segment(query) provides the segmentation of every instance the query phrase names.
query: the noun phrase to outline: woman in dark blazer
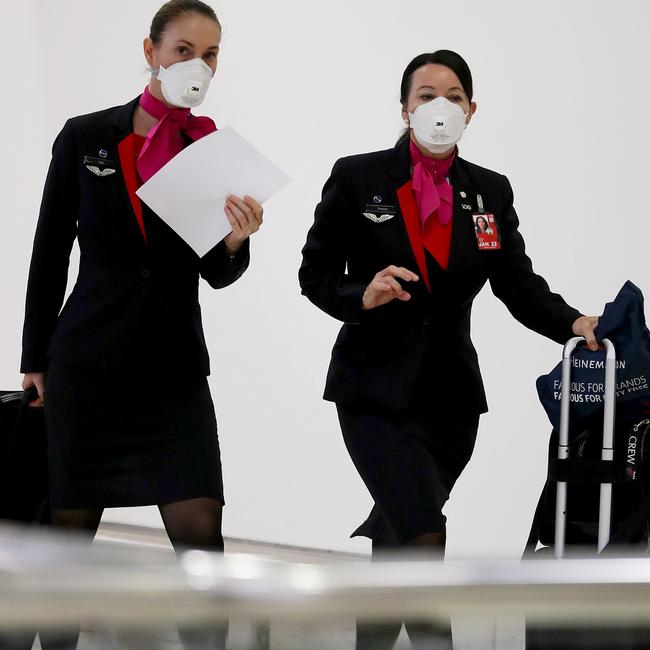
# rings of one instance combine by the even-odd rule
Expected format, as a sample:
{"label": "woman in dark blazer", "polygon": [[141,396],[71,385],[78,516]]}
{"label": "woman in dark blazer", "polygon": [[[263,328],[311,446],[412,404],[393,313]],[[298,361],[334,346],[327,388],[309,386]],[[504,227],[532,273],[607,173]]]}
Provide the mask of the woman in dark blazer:
{"label": "woman in dark blazer", "polygon": [[[303,294],[327,313],[344,322],[333,349],[324,396],[336,404],[346,446],[375,503],[368,520],[353,534],[371,537],[374,548],[418,547],[441,553],[445,542],[445,518],[441,511],[454,484],[472,454],[480,414],[488,410],[476,354],[470,338],[470,314],[473,300],[487,281],[515,317],[527,327],[561,344],[574,334],[584,335],[593,348],[596,318],[585,317],[550,290],[544,279],[534,273],[520,234],[510,184],[504,176],[459,158],[456,144],[477,108],[472,99],[472,77],[466,62],[455,52],[443,50],[416,57],[405,70],[401,87],[402,116],[409,127],[393,149],[339,159],[326,184],[304,247],[299,276]],[[390,648],[400,629],[400,625],[380,631],[359,627],[357,647]],[[480,213],[492,232],[477,232],[474,223]],[[410,636],[417,641],[418,629],[411,625]]]}
{"label": "woman in dark blazer", "polygon": [[[52,515],[54,524],[96,531],[104,507],[157,505],[173,545],[222,549],[221,512],[224,501],[216,419],[206,377],[211,372],[198,299],[200,277],[217,290],[238,281],[249,264],[249,237],[262,223],[262,207],[252,198],[229,197],[224,208],[233,232],[201,258],[134,194],[140,185],[186,145],[216,128],[209,118],[192,116],[189,108],[201,102],[216,68],[222,29],[213,9],[199,0],[171,0],[155,16],[143,51],[153,74],[143,94],[127,104],[68,120],[55,142],[37,227],[28,282],[22,356],[23,387],[36,386],[45,404],[50,471]],[[77,280],[62,310],[71,248],[76,238],[80,246],[80,262]]]}

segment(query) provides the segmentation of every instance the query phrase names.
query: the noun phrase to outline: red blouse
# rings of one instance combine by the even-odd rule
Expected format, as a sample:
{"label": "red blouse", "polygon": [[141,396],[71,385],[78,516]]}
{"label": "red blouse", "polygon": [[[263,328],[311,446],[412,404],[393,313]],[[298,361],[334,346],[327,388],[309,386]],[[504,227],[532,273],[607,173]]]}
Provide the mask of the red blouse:
{"label": "red blouse", "polygon": [[442,268],[447,270],[448,266],[450,252],[453,223],[453,218],[448,224],[444,225],[436,218],[430,218],[426,222],[422,231],[422,238],[424,246],[428,251],[437,261]]}
{"label": "red blouse", "polygon": [[141,231],[146,242],[146,235],[142,211],[142,204],[135,191],[143,184],[137,172],[136,161],[145,142],[145,137],[136,134],[133,131],[118,144],[118,151],[124,179],[131,203],[133,209]]}
{"label": "red blouse", "polygon": [[398,199],[405,223],[411,246],[418,265],[419,272],[429,290],[430,288],[425,250],[429,252],[443,269],[447,271],[449,259],[453,226],[453,220],[443,226],[436,217],[428,219],[423,229],[422,227],[411,179],[397,190]]}
{"label": "red blouse", "polygon": [[412,249],[417,262],[420,274],[430,291],[430,286],[425,251],[432,255],[442,269],[447,270],[449,261],[453,227],[453,219],[447,224],[442,225],[435,214],[428,218],[423,227],[420,217],[412,181],[410,180],[397,190],[398,198]]}

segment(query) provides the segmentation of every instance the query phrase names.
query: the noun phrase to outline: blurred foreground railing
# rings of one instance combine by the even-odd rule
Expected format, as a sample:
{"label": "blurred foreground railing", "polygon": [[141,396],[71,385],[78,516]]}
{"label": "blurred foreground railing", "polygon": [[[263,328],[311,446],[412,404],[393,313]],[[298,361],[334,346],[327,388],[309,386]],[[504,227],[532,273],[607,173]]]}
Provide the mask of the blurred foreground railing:
{"label": "blurred foreground railing", "polygon": [[535,560],[523,563],[498,561],[457,562],[393,559],[377,562],[360,561],[323,564],[289,563],[243,554],[228,554],[224,557],[199,551],[188,551],[177,558],[167,550],[89,544],[86,539],[17,528],[1,528],[0,533],[0,620],[3,628],[66,627],[85,621],[120,626],[178,624],[203,625],[218,618],[279,620],[301,622],[358,618],[371,619],[425,618],[432,620],[456,617],[525,615],[530,620],[558,623],[582,621],[647,622],[650,615],[650,559],[608,559]]}

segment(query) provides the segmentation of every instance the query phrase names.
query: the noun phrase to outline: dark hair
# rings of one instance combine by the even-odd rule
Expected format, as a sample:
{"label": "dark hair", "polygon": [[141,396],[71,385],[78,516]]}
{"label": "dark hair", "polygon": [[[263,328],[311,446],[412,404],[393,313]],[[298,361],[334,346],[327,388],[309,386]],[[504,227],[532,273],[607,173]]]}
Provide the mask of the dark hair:
{"label": "dark hair", "polygon": [[482,231],[479,225],[479,221],[482,220],[486,230],[489,230],[490,227],[488,222],[486,218],[482,216],[478,216],[476,219],[475,227],[476,231],[480,233]]}
{"label": "dark hair", "polygon": [[158,11],[153,19],[150,30],[150,38],[156,46],[160,42],[167,27],[175,20],[181,16],[186,14],[195,13],[214,20],[220,28],[221,26],[214,10],[207,4],[199,0],[170,0],[163,5]]}
{"label": "dark hair", "polygon": [[[400,89],[400,101],[403,106],[406,104],[411,88],[413,73],[422,66],[429,64],[440,64],[452,70],[456,75],[460,81],[464,91],[471,103],[473,96],[473,85],[471,72],[469,67],[465,60],[458,54],[450,50],[438,50],[431,53],[424,53],[417,56],[408,64],[403,73]],[[403,141],[408,135],[408,128],[400,136],[398,143]]]}

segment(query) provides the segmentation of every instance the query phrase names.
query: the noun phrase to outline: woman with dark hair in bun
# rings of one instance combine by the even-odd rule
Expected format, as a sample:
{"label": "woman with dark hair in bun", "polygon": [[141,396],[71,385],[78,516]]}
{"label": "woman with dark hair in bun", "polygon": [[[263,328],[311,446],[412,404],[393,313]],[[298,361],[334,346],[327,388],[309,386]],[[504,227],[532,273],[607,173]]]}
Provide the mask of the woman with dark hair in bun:
{"label": "woman with dark hair in bun", "polygon": [[[486,412],[487,406],[476,354],[470,338],[470,314],[473,300],[487,281],[515,317],[527,327],[559,343],[581,334],[594,349],[596,318],[583,316],[549,288],[545,280],[534,272],[520,233],[510,185],[505,176],[461,159],[457,143],[476,112],[471,73],[465,60],[453,51],[441,50],[416,56],[404,70],[401,87],[402,116],[407,127],[394,148],[340,159],[334,166],[307,237],[299,276],[303,294],[328,314],[344,322],[334,347],[325,390],[325,399],[335,402],[346,446],[375,503],[368,519],[354,534],[371,537],[374,553],[382,549],[421,549],[441,557],[445,543],[445,517],[441,512],[452,488],[470,458],[474,446],[480,414]],[[396,625],[358,625],[357,648],[391,648],[402,626]],[[451,643],[450,632],[407,623],[407,629],[416,647],[431,647],[431,642]],[[493,232],[481,232],[477,218]]]}
{"label": "woman with dark hair in bun", "polygon": [[[173,546],[223,550],[221,522],[224,500],[217,423],[207,380],[210,369],[198,298],[200,277],[217,290],[239,280],[249,264],[249,237],[259,229],[264,211],[254,198],[229,196],[224,208],[215,205],[215,219],[223,208],[233,231],[201,258],[136,196],[136,190],[187,145],[217,129],[211,118],[194,116],[190,110],[201,103],[216,70],[222,30],[213,8],[198,0],[170,0],[157,11],[144,44],[144,56],[153,73],[143,93],[129,103],[68,120],[55,142],[36,232],[28,282],[21,368],[24,388],[36,387],[46,415],[53,524],[95,533],[105,507],[157,505]],[[81,252],[78,279],[63,309],[70,252],[76,238]],[[222,647],[222,634],[201,647]]]}

